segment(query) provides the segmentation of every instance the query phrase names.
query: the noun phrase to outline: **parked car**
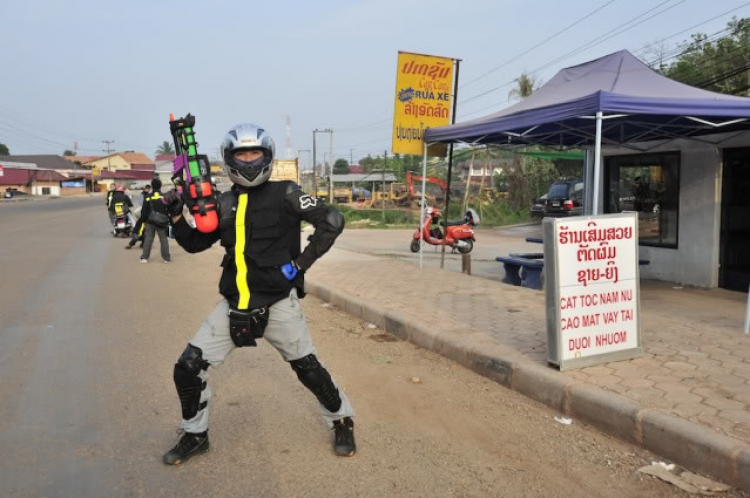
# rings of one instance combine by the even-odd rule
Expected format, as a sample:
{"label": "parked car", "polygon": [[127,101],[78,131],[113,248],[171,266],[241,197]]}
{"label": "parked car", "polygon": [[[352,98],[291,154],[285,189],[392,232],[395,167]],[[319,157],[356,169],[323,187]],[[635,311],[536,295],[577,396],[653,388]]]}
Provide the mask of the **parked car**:
{"label": "parked car", "polygon": [[7,187],[4,193],[4,198],[8,199],[16,197],[28,197],[29,194],[25,192],[21,191],[20,192],[18,189]]}
{"label": "parked car", "polygon": [[556,217],[561,217],[582,215],[583,211],[583,189],[584,185],[583,180],[579,179],[555,182],[549,189],[545,203],[545,216]]}
{"label": "parked car", "polygon": [[547,197],[547,194],[546,194],[534,200],[534,204],[532,206],[530,210],[531,217],[532,219],[537,218],[543,218],[545,215],[545,205]]}

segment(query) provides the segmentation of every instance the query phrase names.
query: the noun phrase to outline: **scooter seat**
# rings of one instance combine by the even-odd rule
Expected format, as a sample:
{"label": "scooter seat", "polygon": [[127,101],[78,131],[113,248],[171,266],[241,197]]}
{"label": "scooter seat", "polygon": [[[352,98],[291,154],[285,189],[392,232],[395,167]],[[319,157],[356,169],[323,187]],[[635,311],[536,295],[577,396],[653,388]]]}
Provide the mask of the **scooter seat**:
{"label": "scooter seat", "polygon": [[440,222],[440,225],[444,227],[451,226],[455,226],[467,224],[465,220],[459,220],[457,221],[452,221],[444,222],[446,221]]}

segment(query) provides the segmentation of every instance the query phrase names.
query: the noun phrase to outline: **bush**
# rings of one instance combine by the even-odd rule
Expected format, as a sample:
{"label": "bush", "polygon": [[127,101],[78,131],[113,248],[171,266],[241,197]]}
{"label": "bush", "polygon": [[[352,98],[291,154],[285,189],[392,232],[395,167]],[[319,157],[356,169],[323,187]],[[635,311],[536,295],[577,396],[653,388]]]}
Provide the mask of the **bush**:
{"label": "bush", "polygon": [[356,209],[348,206],[340,205],[334,206],[344,215],[346,222],[346,226],[350,228],[385,228],[395,226],[414,226],[419,222],[416,211],[389,209],[385,209],[385,222],[383,222],[383,213],[381,209]]}

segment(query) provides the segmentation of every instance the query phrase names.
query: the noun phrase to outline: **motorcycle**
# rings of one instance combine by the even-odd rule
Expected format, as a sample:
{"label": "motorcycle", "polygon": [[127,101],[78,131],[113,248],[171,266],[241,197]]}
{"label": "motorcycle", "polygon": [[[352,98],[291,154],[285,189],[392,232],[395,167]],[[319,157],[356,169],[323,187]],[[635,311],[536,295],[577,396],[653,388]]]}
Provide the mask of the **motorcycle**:
{"label": "motorcycle", "polygon": [[[444,234],[437,225],[442,212],[437,208],[426,207],[423,230],[423,240],[430,245],[443,245],[443,239],[445,239],[445,245],[450,246],[453,252],[457,251],[462,254],[467,254],[471,252],[475,241],[476,241],[473,227],[479,225],[480,220],[478,214],[471,208],[467,210],[463,219],[458,221],[451,221],[439,223],[446,229]],[[410,247],[411,252],[415,253],[420,251],[420,231],[419,228],[415,231]]]}
{"label": "motorcycle", "polygon": [[113,229],[112,233],[114,237],[122,236],[129,239],[133,226],[128,210],[123,203],[116,203],[114,207],[112,222],[113,224]]}

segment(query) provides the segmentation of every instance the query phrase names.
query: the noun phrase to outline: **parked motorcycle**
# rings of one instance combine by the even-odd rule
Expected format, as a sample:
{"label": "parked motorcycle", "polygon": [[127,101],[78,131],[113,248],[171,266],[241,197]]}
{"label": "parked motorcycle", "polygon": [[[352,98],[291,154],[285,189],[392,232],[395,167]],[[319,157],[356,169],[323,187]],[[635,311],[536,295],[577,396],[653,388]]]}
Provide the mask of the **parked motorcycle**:
{"label": "parked motorcycle", "polygon": [[[423,231],[423,240],[430,245],[442,245],[445,237],[445,245],[450,246],[453,251],[457,250],[460,254],[467,254],[471,252],[475,241],[476,241],[473,227],[479,225],[480,220],[478,214],[472,209],[467,210],[463,219],[458,221],[451,221],[438,223],[446,229],[444,234],[437,224],[442,212],[437,208],[427,207],[425,210],[425,215]],[[419,252],[420,248],[420,233],[419,228],[414,233],[410,248],[413,253]]]}

